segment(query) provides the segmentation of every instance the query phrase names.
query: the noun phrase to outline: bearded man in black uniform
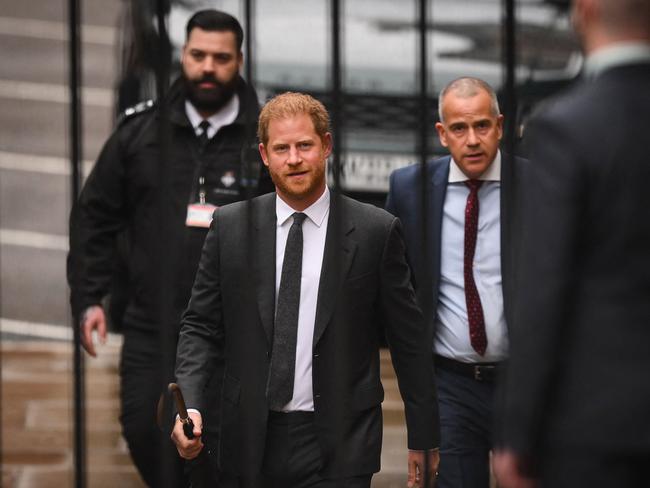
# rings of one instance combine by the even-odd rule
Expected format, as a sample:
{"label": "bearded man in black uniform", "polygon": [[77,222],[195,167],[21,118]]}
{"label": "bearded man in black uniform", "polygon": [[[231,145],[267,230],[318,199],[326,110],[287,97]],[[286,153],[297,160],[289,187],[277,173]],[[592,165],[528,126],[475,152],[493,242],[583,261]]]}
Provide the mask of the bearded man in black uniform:
{"label": "bearded man in black uniform", "polygon": [[[203,242],[213,214],[221,206],[264,191],[264,172],[258,155],[245,167],[248,150],[255,149],[254,126],[259,109],[256,94],[239,75],[243,60],[241,49],[243,38],[242,27],[233,16],[214,10],[204,10],[195,14],[186,25],[187,37],[181,60],[182,74],[171,87],[163,103],[147,102],[128,110],[106,143],[71,213],[68,273],[73,313],[80,327],[83,346],[91,356],[96,356],[93,332],[102,343],[106,338],[106,315],[101,302],[110,290],[115,262],[116,239],[123,235],[127,244],[128,302],[122,319],[124,338],[120,368],[121,384],[121,425],[133,459],[145,482],[151,486],[178,486],[182,484],[180,462],[167,436],[162,436],[155,424],[155,405],[165,379],[164,372],[172,370],[174,355],[165,353],[161,345],[168,344],[168,351],[174,351],[181,314],[188,301]],[[162,475],[160,455],[169,449],[178,465],[174,476]],[[162,256],[160,222],[170,230],[165,249],[173,251]],[[160,175],[166,160],[170,189],[163,195]],[[168,287],[167,315],[163,318],[161,312],[161,287]],[[208,390],[219,395],[221,375],[218,370]],[[163,114],[169,115],[168,138],[161,142]]]}

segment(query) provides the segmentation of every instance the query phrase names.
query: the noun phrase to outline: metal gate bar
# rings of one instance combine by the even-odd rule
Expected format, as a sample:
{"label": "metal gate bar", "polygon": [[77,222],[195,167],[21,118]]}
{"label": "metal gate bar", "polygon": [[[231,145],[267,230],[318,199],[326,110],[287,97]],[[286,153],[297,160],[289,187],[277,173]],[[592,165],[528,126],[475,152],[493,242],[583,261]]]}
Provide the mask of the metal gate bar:
{"label": "metal gate bar", "polygon": [[[69,108],[70,128],[71,206],[75,204],[80,192],[81,178],[80,166],[82,155],[82,108],[80,96],[80,90],[82,85],[80,28],[81,8],[79,0],[68,0],[69,52],[69,89],[70,103]],[[86,472],[85,406],[84,377],[84,359],[81,344],[81,329],[73,316],[72,322],[74,345],[73,359],[74,391],[74,441],[74,483],[77,488],[83,488],[87,485]]]}

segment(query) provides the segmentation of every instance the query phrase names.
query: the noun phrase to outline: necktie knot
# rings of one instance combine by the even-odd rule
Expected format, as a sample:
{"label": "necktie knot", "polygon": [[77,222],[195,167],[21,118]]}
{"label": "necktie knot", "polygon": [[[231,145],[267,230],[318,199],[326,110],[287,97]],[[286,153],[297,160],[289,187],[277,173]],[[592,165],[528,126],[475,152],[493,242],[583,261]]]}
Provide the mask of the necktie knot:
{"label": "necktie knot", "polygon": [[207,138],[207,132],[211,125],[209,121],[205,120],[202,120],[199,125],[199,127],[201,130],[201,135],[205,135]]}
{"label": "necktie knot", "polygon": [[293,223],[297,225],[301,226],[307,216],[305,213],[298,212],[294,212],[292,216],[293,216]]}
{"label": "necktie knot", "polygon": [[483,182],[482,180],[470,179],[465,181],[465,184],[469,187],[470,191],[470,192],[474,193],[478,191],[478,190],[481,186]]}
{"label": "necktie knot", "polygon": [[200,149],[202,152],[205,148],[209,140],[208,135],[208,130],[211,125],[209,121],[203,120],[199,125],[201,132],[198,137]]}

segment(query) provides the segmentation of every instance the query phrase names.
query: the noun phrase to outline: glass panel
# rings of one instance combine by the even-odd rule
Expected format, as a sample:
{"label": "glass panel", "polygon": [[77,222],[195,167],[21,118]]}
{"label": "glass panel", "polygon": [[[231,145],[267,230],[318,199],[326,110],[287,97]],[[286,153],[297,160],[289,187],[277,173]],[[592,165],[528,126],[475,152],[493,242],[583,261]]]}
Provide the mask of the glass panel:
{"label": "glass panel", "polygon": [[[388,1],[371,2],[346,1],[343,20],[344,44],[344,120],[343,187],[352,192],[382,192],[388,189],[388,177],[393,169],[406,164],[414,159],[416,140],[417,107],[416,103],[417,69],[418,52],[416,48],[418,36],[416,28],[417,5],[415,1],[397,3]],[[374,203],[382,204],[383,194]],[[371,195],[362,195],[367,199],[374,201]]]}
{"label": "glass panel", "polygon": [[315,0],[307,2],[300,0],[262,1],[256,2],[255,37],[254,55],[256,60],[256,86],[261,99],[263,100],[275,94],[295,89],[321,95],[328,87],[329,73],[328,65],[329,39],[329,3],[325,0]]}

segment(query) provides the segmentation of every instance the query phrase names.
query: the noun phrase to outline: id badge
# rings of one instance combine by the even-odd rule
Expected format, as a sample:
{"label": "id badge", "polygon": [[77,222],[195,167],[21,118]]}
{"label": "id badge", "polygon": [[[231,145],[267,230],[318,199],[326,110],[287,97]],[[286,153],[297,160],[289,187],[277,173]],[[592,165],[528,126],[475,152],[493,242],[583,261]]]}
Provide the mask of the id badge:
{"label": "id badge", "polygon": [[219,207],[211,204],[201,203],[194,203],[188,205],[186,221],[186,226],[191,227],[209,228],[211,223],[214,211]]}

